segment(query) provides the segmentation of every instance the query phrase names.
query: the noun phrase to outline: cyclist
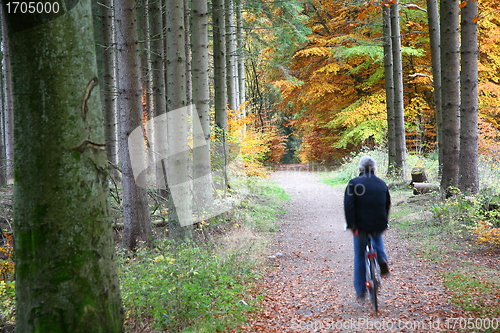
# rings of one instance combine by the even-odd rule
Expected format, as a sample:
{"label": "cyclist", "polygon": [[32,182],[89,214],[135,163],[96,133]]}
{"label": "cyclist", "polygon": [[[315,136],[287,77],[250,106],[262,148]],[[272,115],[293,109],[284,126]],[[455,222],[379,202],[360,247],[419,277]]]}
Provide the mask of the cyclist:
{"label": "cyclist", "polygon": [[367,233],[372,234],[372,244],[377,253],[377,257],[382,276],[387,276],[389,272],[382,234],[388,228],[388,215],[391,202],[390,194],[387,186],[384,181],[375,176],[376,162],[371,156],[363,156],[359,162],[359,169],[360,173],[358,177],[350,180],[346,188],[344,198],[344,210],[347,224],[347,228],[351,230],[353,234],[354,254],[354,286],[358,301],[364,300],[366,289],[366,279],[365,250],[368,242]]}

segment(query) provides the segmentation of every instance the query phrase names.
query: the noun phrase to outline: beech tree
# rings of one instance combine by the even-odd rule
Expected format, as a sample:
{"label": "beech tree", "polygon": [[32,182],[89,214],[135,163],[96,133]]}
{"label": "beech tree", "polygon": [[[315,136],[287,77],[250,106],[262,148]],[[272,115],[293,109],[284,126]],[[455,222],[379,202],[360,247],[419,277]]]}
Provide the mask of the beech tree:
{"label": "beech tree", "polygon": [[460,190],[466,192],[477,193],[479,187],[478,164],[478,56],[479,52],[478,45],[477,23],[478,17],[478,1],[467,0],[461,10],[461,51],[460,94],[461,98],[460,107],[460,169],[459,186]]}
{"label": "beech tree", "polygon": [[[142,125],[142,86],[139,81],[141,76],[138,49],[138,41],[136,5],[136,0],[123,0],[116,3],[115,12],[117,34],[116,34],[118,73],[118,101],[120,112],[120,140],[122,165],[123,211],[124,228],[123,233],[123,245],[132,250],[136,248],[138,241],[150,242],[152,232],[146,190],[145,186],[138,185],[146,182],[141,179],[135,180],[130,155],[129,135],[134,130]],[[142,173],[139,177],[145,177]]]}
{"label": "beech tree", "polygon": [[103,119],[98,89],[96,58],[90,0],[80,0],[61,5],[58,13],[15,13],[6,3],[2,3],[7,22],[12,63],[12,81],[15,115],[15,168],[14,223],[16,275],[16,332],[122,332],[123,315],[121,308],[112,230],[107,199],[107,162],[104,142]]}
{"label": "beech tree", "polygon": [[454,187],[458,186],[459,166],[460,142],[460,52],[459,29],[459,5],[458,0],[440,0],[440,24],[441,46],[440,52],[441,58],[441,81],[442,103],[442,140],[443,148],[441,190],[449,196],[450,187]]}

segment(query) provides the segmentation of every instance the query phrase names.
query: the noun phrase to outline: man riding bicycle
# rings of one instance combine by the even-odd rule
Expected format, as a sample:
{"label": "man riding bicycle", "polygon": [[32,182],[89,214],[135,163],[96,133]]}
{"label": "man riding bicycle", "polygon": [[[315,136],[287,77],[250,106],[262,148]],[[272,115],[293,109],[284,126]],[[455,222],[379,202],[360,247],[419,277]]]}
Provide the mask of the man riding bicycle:
{"label": "man riding bicycle", "polygon": [[388,228],[388,216],[391,203],[390,193],[387,186],[384,181],[375,176],[376,162],[371,156],[363,156],[359,163],[359,176],[350,180],[346,188],[344,198],[344,210],[347,224],[347,228],[351,230],[353,234],[354,254],[354,286],[358,300],[363,300],[366,292],[366,279],[365,250],[368,243],[368,234],[372,234],[372,244],[377,253],[377,257],[382,276],[387,276],[389,272],[382,234]]}

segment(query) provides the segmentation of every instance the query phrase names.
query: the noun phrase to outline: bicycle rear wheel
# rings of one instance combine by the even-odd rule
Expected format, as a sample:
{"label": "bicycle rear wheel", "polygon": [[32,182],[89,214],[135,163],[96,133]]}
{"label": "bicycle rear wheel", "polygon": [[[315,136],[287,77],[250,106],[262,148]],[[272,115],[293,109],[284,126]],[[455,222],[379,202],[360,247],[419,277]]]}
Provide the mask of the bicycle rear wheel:
{"label": "bicycle rear wheel", "polygon": [[379,285],[377,275],[377,264],[375,258],[371,258],[367,260],[368,265],[367,270],[367,276],[366,287],[370,301],[376,313],[378,314],[378,301],[377,296]]}

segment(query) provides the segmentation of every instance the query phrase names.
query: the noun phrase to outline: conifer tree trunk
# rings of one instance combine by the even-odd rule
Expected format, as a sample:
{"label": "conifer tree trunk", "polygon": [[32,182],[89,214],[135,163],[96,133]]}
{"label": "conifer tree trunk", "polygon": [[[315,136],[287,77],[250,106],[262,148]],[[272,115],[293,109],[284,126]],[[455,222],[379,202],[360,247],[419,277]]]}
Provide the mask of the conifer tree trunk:
{"label": "conifer tree trunk", "polygon": [[225,0],[225,15],[226,37],[225,39],[226,43],[226,66],[227,94],[228,106],[231,110],[235,110],[239,106],[238,103],[239,99],[238,94],[237,62],[237,47],[236,36],[235,13],[233,0]]}
{"label": "conifer tree trunk", "polygon": [[478,164],[478,53],[479,55],[478,44],[477,25],[478,5],[478,1],[467,1],[466,5],[461,10],[461,64],[460,85],[461,89],[460,132],[460,167],[459,186],[460,190],[464,192],[477,193],[479,187]]}
{"label": "conifer tree trunk", "polygon": [[433,76],[434,98],[437,146],[439,165],[439,175],[442,174],[443,146],[444,147],[442,135],[443,130],[442,113],[441,82],[441,67],[440,44],[440,35],[439,12],[437,0],[427,0],[427,10],[430,42],[432,69]]}
{"label": "conifer tree trunk", "polygon": [[193,159],[193,173],[194,187],[193,191],[196,205],[201,213],[206,210],[213,204],[210,151],[210,105],[209,82],[209,71],[208,4],[208,0],[192,0],[191,36],[192,50],[193,94],[193,102],[196,106],[197,114],[193,116],[194,120],[193,127],[193,138],[194,142]]}
{"label": "conifer tree trunk", "polygon": [[80,0],[61,7],[58,14],[6,14],[9,33],[9,46],[11,53],[15,116],[15,174],[14,221],[16,276],[16,332],[122,332],[123,315],[121,309],[112,229],[107,200],[107,165],[97,75],[96,56],[90,0]]}
{"label": "conifer tree trunk", "polygon": [[395,140],[395,158],[393,176],[403,179],[405,178],[406,156],[406,138],[404,114],[403,78],[401,43],[399,13],[399,1],[396,1],[391,4],[391,23],[393,64],[394,80],[393,78],[394,87],[394,116],[395,124],[394,128]]}
{"label": "conifer tree trunk", "polygon": [[[245,35],[244,30],[243,7],[243,0],[236,0],[235,5],[236,12],[237,38],[237,67],[238,89],[238,98],[239,96],[238,105],[242,106],[241,105],[246,101],[246,89],[245,66]],[[245,117],[246,115],[246,109],[247,108],[243,107],[242,112],[242,116]]]}
{"label": "conifer tree trunk", "polygon": [[396,150],[395,127],[394,95],[394,85],[392,43],[391,24],[391,7],[387,4],[383,4],[383,11],[384,57],[384,71],[385,79],[386,101],[388,132],[388,175],[392,175],[396,164]]}
{"label": "conifer tree trunk", "polygon": [[[120,0],[115,6],[118,74],[118,87],[119,91],[118,102],[120,110],[120,135],[122,170],[123,200],[123,218],[124,222],[123,245],[132,250],[136,248],[138,241],[143,241],[149,245],[152,233],[147,198],[146,186],[141,187],[137,184],[146,184],[143,179],[135,179],[130,154],[129,136],[133,130],[142,125],[142,91],[140,81],[140,72],[138,52],[138,39],[136,11],[136,0]],[[143,173],[140,177],[144,177]]]}
{"label": "conifer tree trunk", "polygon": [[459,30],[459,0],[441,0],[440,4],[441,58],[441,80],[442,110],[443,131],[442,135],[443,143],[443,150],[441,188],[444,194],[450,195],[450,187],[458,187],[460,143],[460,53]]}
{"label": "conifer tree trunk", "polygon": [[222,159],[222,161],[217,161],[221,170],[223,182],[222,187],[225,192],[228,182],[226,166],[228,159],[228,151],[226,139],[227,121],[227,98],[226,75],[226,54],[225,19],[224,0],[212,0],[212,13],[213,35],[214,79],[214,96],[215,124],[218,130],[217,143],[220,148],[218,151],[218,160]]}
{"label": "conifer tree trunk", "polygon": [[169,235],[175,239],[192,238],[192,224],[192,185],[190,177],[190,168],[188,138],[188,119],[189,111],[187,107],[186,72],[186,56],[184,8],[184,1],[167,0],[167,51],[166,55],[167,61],[167,177],[169,188]]}
{"label": "conifer tree trunk", "polygon": [[[163,23],[162,0],[150,0],[150,22],[151,44],[152,77],[153,86],[154,116],[159,117],[166,114],[166,92],[165,69],[165,49],[164,42],[165,36],[163,30],[164,26]],[[166,139],[167,133],[166,121],[155,121],[153,125],[154,136],[153,147],[155,154],[155,162],[156,184],[158,188],[164,190],[167,188],[166,177],[166,171],[165,162],[161,159],[167,155]],[[162,195],[166,197],[166,193],[162,191]]]}
{"label": "conifer tree trunk", "polygon": [[[115,40],[114,17],[114,0],[100,0],[101,22],[101,26],[103,39],[102,43],[103,73],[103,82],[101,88],[103,92],[103,102],[106,144],[106,149],[108,160],[112,163],[118,166],[118,126],[116,88],[116,55]],[[116,169],[110,168],[111,171]],[[114,171],[110,172],[114,175]]]}
{"label": "conifer tree trunk", "polygon": [[[5,90],[4,89],[5,97],[5,107],[4,124],[5,138],[4,142],[5,146],[5,170],[7,182],[12,180],[14,176],[14,105],[12,87],[11,62],[10,52],[8,47],[3,48],[3,59]],[[6,20],[2,19],[2,33],[3,45],[8,45],[9,39],[7,32]]]}

